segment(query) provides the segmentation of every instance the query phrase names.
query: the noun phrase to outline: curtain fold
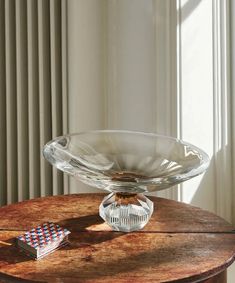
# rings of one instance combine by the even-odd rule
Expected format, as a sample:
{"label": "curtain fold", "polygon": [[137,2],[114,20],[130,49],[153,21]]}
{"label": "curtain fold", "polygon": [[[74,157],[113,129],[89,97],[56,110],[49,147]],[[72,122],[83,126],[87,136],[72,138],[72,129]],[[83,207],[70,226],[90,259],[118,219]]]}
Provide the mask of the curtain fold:
{"label": "curtain fold", "polygon": [[66,8],[67,3],[63,0],[29,0],[25,1],[11,0],[0,0],[0,128],[1,132],[0,139],[0,205],[47,195],[68,193],[68,177],[64,178],[63,174],[52,168],[44,159],[42,155],[42,149],[44,144],[51,139],[67,132],[67,48],[66,39],[67,27]]}
{"label": "curtain fold", "polygon": [[6,121],[6,151],[7,155],[6,159],[7,177],[7,183],[6,188],[1,188],[7,190],[7,203],[15,202],[18,198],[17,182],[18,174],[17,165],[18,161],[17,154],[17,104],[16,81],[16,30],[15,7],[15,1],[11,1],[7,0],[9,1],[5,1],[5,56],[6,66],[5,70],[6,74],[6,118],[2,122]]}
{"label": "curtain fold", "polygon": [[38,49],[38,25],[37,4],[37,0],[27,0],[27,32],[28,74],[28,93],[31,95],[28,95],[28,122],[29,146],[29,197],[32,198],[40,196],[40,164],[39,160],[40,156],[39,145],[39,105],[39,90]]}
{"label": "curtain fold", "polygon": [[27,10],[26,1],[16,1],[15,3],[16,35],[16,87],[17,121],[17,156],[18,162],[17,166],[18,172],[17,184],[18,190],[18,202],[28,198],[29,194],[28,190],[24,189],[28,187],[28,173],[29,169],[28,154],[28,146],[29,142],[28,135],[28,96],[26,95],[28,92],[27,80],[28,76],[27,59],[27,17]]}
{"label": "curtain fold", "polygon": [[[61,66],[62,68],[61,55],[61,31],[60,33],[61,27],[61,3],[56,0],[50,0],[50,17],[51,21],[50,38],[51,75],[51,109],[53,114],[51,118],[52,118],[52,136],[58,136],[62,131],[63,126],[62,119],[62,84],[60,83],[62,78],[62,73]],[[52,190],[53,194],[61,194],[63,189],[62,184],[63,186],[62,177],[62,173],[54,167],[52,168],[53,174],[53,181]]]}
{"label": "curtain fold", "polygon": [[1,72],[0,79],[0,134],[0,157],[1,155],[0,162],[0,204],[2,203],[6,203],[7,195],[7,190],[6,186],[7,180],[6,174],[7,176],[6,165],[6,122],[5,124],[6,118],[6,82],[5,61],[5,57],[6,59],[5,52],[5,5],[4,0],[0,0],[0,68]]}

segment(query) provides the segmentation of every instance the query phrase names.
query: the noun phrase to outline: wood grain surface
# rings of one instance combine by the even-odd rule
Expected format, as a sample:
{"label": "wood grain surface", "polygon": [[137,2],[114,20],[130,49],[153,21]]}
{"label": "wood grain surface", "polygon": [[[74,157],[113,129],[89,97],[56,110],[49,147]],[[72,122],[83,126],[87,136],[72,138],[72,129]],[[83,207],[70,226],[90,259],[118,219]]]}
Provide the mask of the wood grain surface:
{"label": "wood grain surface", "polygon": [[[131,233],[114,232],[104,223],[98,214],[98,208],[104,194],[80,194],[73,195],[47,197],[18,203],[0,208],[0,282],[56,282],[176,282],[199,282],[223,272],[234,260],[235,252],[235,235],[231,225],[216,215],[192,206],[177,202],[160,198],[151,197],[156,208],[150,221],[143,230]],[[14,244],[16,236],[33,227],[47,221],[51,221],[68,228],[71,232],[69,239],[71,244],[38,261],[30,259],[17,249]]]}

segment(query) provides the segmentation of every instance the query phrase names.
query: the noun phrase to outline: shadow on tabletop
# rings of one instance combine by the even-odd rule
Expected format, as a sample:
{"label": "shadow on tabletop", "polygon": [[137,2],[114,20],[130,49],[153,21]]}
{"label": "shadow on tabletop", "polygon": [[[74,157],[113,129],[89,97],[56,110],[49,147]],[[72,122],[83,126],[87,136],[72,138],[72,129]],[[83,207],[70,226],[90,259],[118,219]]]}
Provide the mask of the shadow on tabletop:
{"label": "shadow on tabletop", "polygon": [[[98,232],[99,231],[105,231],[100,228],[98,227],[103,224],[105,224],[104,223],[103,219],[98,215],[100,214],[94,214],[92,215],[87,215],[79,217],[74,218],[70,218],[62,220],[57,223],[58,224],[61,226],[66,228],[72,232],[74,231],[75,232],[87,231],[92,227],[97,227]],[[103,228],[107,230],[104,230],[107,231],[108,231],[108,227]]]}
{"label": "shadow on tabletop", "polygon": [[[32,283],[32,282],[32,280],[23,279],[14,277],[3,273],[1,271],[0,274],[0,282],[3,283],[13,283],[24,282],[28,283],[26,282],[30,282]],[[36,281],[34,280],[33,282],[36,283],[47,283],[44,281]]]}
{"label": "shadow on tabletop", "polygon": [[67,219],[58,222],[59,225],[68,229],[72,233],[68,236],[71,244],[65,248],[67,249],[72,249],[84,246],[90,246],[111,240],[121,236],[126,233],[113,231],[102,219],[97,213],[93,215],[88,215],[80,217]]}
{"label": "shadow on tabletop", "polygon": [[[16,247],[15,240],[15,238],[11,238],[6,241],[2,242],[2,244],[0,242],[0,262],[3,261],[7,262],[9,264],[15,264],[24,262],[32,260],[31,258],[26,255]],[[5,244],[4,246],[3,244],[4,242]]]}

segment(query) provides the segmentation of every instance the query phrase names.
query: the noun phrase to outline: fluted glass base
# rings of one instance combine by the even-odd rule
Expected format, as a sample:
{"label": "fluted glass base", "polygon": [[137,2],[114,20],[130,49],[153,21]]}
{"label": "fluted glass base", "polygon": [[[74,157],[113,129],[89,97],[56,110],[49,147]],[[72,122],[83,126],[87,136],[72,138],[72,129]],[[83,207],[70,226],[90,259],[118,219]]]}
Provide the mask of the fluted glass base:
{"label": "fluted glass base", "polygon": [[99,210],[100,215],[112,229],[116,231],[129,232],[139,230],[143,228],[147,223],[152,215],[153,209],[153,202],[146,197],[142,194],[113,193],[106,196],[100,205]]}

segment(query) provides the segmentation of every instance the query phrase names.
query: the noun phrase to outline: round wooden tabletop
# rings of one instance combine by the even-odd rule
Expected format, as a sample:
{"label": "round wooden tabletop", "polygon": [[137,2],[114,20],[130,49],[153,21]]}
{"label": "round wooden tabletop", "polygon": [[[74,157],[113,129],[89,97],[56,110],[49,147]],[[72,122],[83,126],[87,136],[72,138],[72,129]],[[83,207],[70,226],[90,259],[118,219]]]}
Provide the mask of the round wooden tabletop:
{"label": "round wooden tabletop", "polygon": [[[98,214],[98,208],[104,194],[78,194],[74,195],[47,197],[18,203],[0,208],[0,282],[10,281],[15,282],[27,281],[46,282],[164,282],[201,282],[223,271],[234,261],[235,251],[235,235],[231,225],[219,217],[211,213],[192,206],[166,199],[150,197],[154,203],[155,209],[152,218],[143,230],[136,232],[128,233],[114,232],[104,223]],[[44,222],[54,222],[69,229],[71,233],[69,239],[71,244],[37,261],[28,258],[14,246],[15,237],[27,230]]]}

